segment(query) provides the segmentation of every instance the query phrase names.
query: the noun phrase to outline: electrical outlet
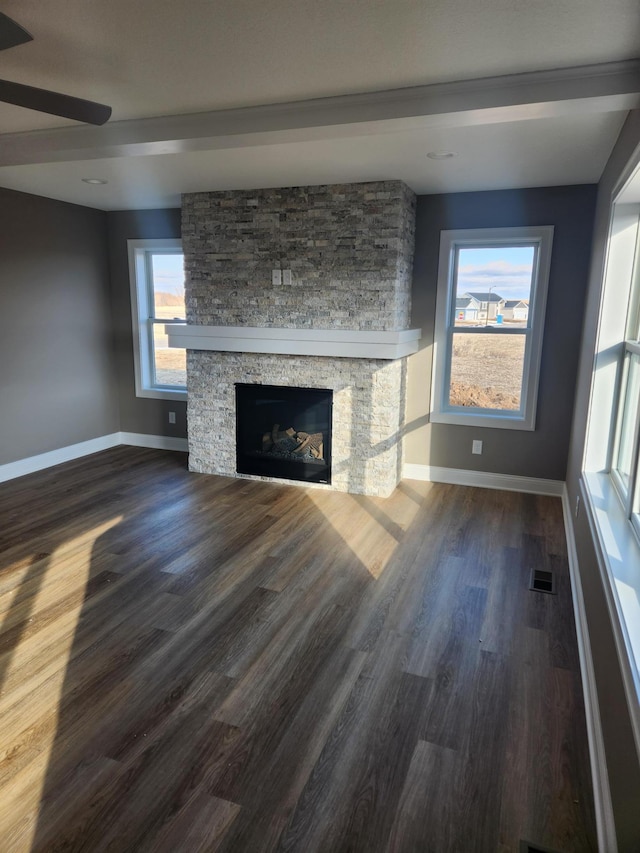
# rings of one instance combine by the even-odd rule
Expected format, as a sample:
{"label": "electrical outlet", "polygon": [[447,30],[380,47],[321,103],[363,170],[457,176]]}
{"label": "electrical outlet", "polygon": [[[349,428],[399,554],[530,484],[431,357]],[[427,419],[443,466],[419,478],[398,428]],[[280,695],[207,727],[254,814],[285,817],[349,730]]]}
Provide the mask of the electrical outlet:
{"label": "electrical outlet", "polygon": [[272,286],[280,286],[282,283],[282,269],[272,269]]}
{"label": "electrical outlet", "polygon": [[175,424],[176,422],[176,413],[172,411],[171,410],[168,414],[168,420],[170,424]]}
{"label": "electrical outlet", "polygon": [[282,284],[285,286],[291,286],[292,282],[292,271],[289,269],[284,269],[282,272]]}
{"label": "electrical outlet", "polygon": [[483,451],[483,440],[472,440],[472,454],[481,455]]}

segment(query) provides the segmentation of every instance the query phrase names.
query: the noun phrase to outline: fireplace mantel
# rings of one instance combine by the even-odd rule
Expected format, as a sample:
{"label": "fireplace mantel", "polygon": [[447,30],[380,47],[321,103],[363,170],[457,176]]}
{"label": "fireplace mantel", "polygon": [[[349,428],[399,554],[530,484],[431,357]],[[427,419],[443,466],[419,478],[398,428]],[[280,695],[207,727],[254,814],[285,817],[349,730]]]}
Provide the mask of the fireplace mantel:
{"label": "fireplace mantel", "polygon": [[264,327],[207,326],[203,325],[173,323],[165,325],[170,347],[213,351],[276,354],[394,360],[417,352],[421,335],[421,329],[393,331],[326,330]]}

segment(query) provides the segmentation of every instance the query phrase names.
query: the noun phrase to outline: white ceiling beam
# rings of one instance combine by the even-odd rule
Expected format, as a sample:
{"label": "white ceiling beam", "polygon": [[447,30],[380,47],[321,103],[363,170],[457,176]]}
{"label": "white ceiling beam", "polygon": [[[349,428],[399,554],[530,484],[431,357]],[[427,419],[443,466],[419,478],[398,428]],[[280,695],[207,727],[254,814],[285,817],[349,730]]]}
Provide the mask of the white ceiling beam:
{"label": "white ceiling beam", "polygon": [[581,113],[629,110],[640,106],[640,59],[548,71],[543,71],[269,105],[108,123],[102,127],[78,126],[0,135],[0,167],[44,163],[138,156],[243,147],[285,142],[295,142],[439,126],[462,126],[542,118]]}

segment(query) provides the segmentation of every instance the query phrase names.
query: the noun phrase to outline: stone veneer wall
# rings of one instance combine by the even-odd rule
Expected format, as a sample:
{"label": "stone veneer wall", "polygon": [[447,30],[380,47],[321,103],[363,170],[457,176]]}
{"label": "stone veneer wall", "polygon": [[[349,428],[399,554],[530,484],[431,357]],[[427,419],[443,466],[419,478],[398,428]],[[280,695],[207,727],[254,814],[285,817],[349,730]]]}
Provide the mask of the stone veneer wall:
{"label": "stone veneer wall", "polygon": [[[205,325],[374,330],[401,330],[409,326],[416,195],[400,180],[373,183],[185,194],[182,203],[182,239],[185,258],[187,322]],[[292,285],[272,286],[272,269],[292,269]]]}
{"label": "stone veneer wall", "polygon": [[406,359],[389,360],[290,356],[263,354],[190,351],[188,355],[189,441],[190,469],[200,472],[236,476],[235,382],[333,389],[332,478],[330,488],[341,491],[386,497],[392,492],[401,477],[402,459],[402,432],[405,407]]}
{"label": "stone veneer wall", "polygon": [[[408,328],[414,238],[415,196],[402,182],[391,182],[190,194],[183,196],[182,236],[186,276],[187,322],[200,325],[367,330],[400,330]],[[190,470],[236,476],[235,386],[237,382],[333,389],[332,489],[383,496],[392,492],[401,476],[405,395],[406,359],[390,360],[290,356],[189,350],[187,363]],[[273,268],[292,269],[292,285],[272,286]]]}

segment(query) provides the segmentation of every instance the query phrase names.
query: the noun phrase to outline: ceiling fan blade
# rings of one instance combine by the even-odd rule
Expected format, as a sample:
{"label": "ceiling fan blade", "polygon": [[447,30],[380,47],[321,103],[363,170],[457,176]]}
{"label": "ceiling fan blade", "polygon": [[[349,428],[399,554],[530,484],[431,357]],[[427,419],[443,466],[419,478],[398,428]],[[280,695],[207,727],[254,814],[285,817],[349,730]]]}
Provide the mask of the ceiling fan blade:
{"label": "ceiling fan blade", "polygon": [[26,108],[95,125],[102,125],[110,118],[112,110],[109,106],[54,92],[9,81],[0,80],[0,101]]}
{"label": "ceiling fan blade", "polygon": [[27,42],[33,40],[33,37],[22,27],[10,18],[0,12],[0,50],[7,49]]}

